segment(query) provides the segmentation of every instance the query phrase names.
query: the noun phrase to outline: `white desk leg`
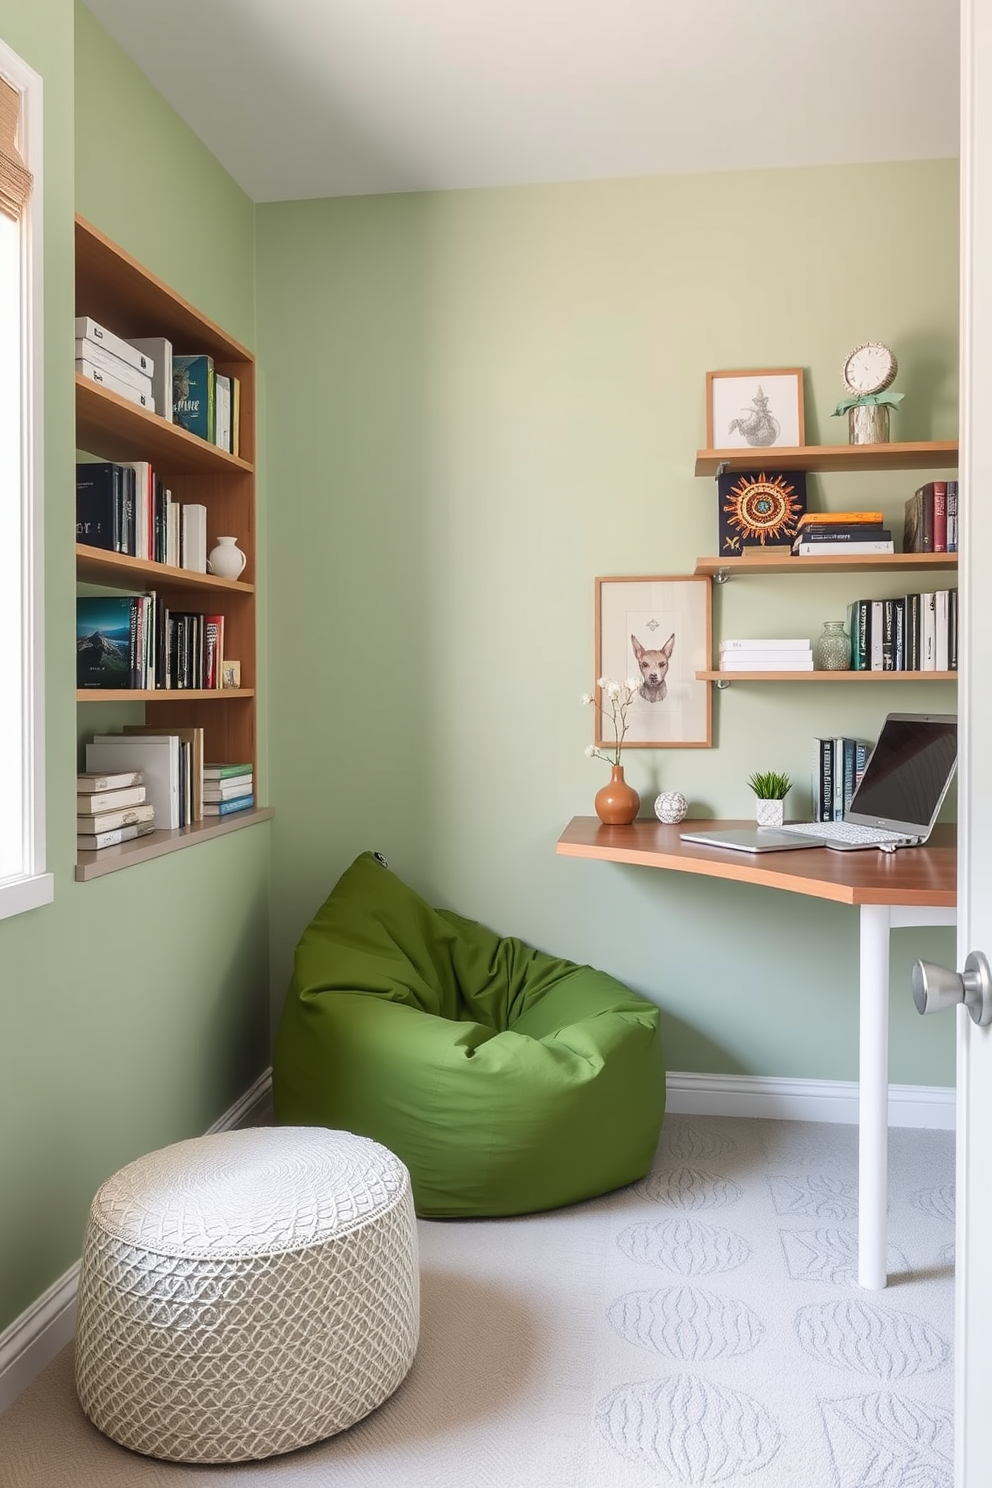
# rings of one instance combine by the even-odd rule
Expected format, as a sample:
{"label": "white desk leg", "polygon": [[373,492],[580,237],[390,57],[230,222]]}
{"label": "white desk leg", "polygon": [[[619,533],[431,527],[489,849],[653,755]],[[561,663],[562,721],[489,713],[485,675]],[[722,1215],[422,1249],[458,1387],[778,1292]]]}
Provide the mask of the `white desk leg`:
{"label": "white desk leg", "polygon": [[860,908],[860,1057],[859,1090],[859,1285],[870,1290],[887,1287],[886,1242],[887,1180],[889,961],[890,908],[865,905]]}

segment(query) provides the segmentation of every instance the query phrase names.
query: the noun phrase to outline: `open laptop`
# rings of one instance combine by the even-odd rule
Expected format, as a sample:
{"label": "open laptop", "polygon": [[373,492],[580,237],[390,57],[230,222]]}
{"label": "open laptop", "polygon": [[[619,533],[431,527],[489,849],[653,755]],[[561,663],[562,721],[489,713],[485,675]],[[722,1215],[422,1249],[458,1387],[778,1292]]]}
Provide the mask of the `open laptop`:
{"label": "open laptop", "polygon": [[683,840],[751,852],[761,852],[825,846],[841,852],[874,848],[889,851],[927,841],[954,775],[957,758],[957,716],[896,713],[888,715],[842,822],[798,822],[770,829],[733,829],[681,834]]}

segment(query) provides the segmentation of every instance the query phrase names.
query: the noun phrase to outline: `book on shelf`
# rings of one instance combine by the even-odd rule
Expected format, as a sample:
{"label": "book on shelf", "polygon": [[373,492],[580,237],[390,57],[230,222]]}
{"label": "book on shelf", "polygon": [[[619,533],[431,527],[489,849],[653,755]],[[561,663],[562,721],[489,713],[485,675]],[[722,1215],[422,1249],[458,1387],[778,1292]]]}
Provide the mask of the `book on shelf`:
{"label": "book on shelf", "polygon": [[843,554],[847,556],[894,553],[894,541],[890,538],[865,541],[854,539],[833,540],[829,538],[811,541],[802,541],[794,545],[792,551],[794,556],[827,556],[837,554]]}
{"label": "book on shelf", "polygon": [[132,651],[134,640],[134,611],[133,598],[129,596],[78,596],[76,603],[77,689],[109,690],[128,689],[133,686]]}
{"label": "book on shelf", "polygon": [[100,813],[76,813],[76,826],[77,834],[98,834],[105,831],[119,830],[127,826],[155,823],[155,811],[153,803],[147,801],[138,805]]}
{"label": "book on shelf", "polygon": [[100,344],[86,339],[76,339],[75,344],[75,358],[77,362],[84,361],[108,373],[114,378],[154,398],[152,378],[128,363]]}
{"label": "book on shelf", "polygon": [[957,589],[950,589],[948,593],[948,669],[954,671],[958,669],[959,606]]}
{"label": "book on shelf", "polygon": [[130,770],[107,774],[82,773],[77,776],[77,795],[120,789],[143,784],[143,778],[141,770]]}
{"label": "book on shelf", "polygon": [[98,851],[155,832],[155,822],[151,821],[124,826],[116,829],[101,831],[94,834],[77,832],[77,851]]}
{"label": "book on shelf", "polygon": [[832,524],[828,525],[810,524],[797,533],[793,543],[794,548],[803,543],[831,541],[844,542],[889,541],[892,536],[891,530],[886,528],[882,523],[864,523],[862,524]]}
{"label": "book on shelf", "polygon": [[231,380],[230,376],[215,372],[215,422],[214,443],[223,450],[231,452],[231,415],[232,411],[231,396]]}
{"label": "book on shelf", "polygon": [[118,336],[100,323],[87,316],[77,316],[74,321],[74,330],[76,341],[85,340],[93,343],[139,372],[150,376],[153,369],[150,357],[136,344]]}
{"label": "book on shelf", "polygon": [[207,689],[219,689],[222,685],[223,644],[224,640],[224,615],[207,615],[204,622],[205,636],[204,685]]}
{"label": "book on shelf", "polygon": [[186,795],[188,807],[183,824],[201,819],[204,798],[203,755],[204,729],[200,726],[170,726],[166,728],[147,724],[143,725],[123,725],[124,734],[142,736],[176,735],[190,749],[185,784],[189,783]]}
{"label": "book on shelf", "polygon": [[173,396],[172,371],[172,342],[163,337],[128,338],[128,344],[151,362],[152,391],[157,412],[168,421],[172,421],[172,400]]}
{"label": "book on shelf", "polygon": [[884,519],[881,511],[859,511],[829,512],[808,511],[801,515],[797,523],[797,531],[808,525],[833,525],[868,524],[881,525]]}
{"label": "book on shelf", "polygon": [[729,638],[721,640],[719,644],[719,651],[778,650],[804,650],[810,648],[810,638]]}
{"label": "book on shelf", "polygon": [[243,796],[217,802],[204,802],[204,816],[225,816],[244,810],[254,808],[255,800],[253,793]]}
{"label": "book on shelf", "polygon": [[946,482],[947,545],[947,553],[956,553],[958,549],[958,480],[951,479]]}
{"label": "book on shelf", "polygon": [[240,423],[241,401],[241,385],[240,378],[233,374],[230,379],[231,383],[231,440],[230,451],[233,456],[240,456]]}
{"label": "book on shelf", "polygon": [[219,763],[215,762],[205,764],[203,772],[205,781],[209,780],[214,781],[246,776],[250,777],[253,769],[252,762]]}
{"label": "book on shelf", "polygon": [[139,768],[144,772],[147,799],[153,809],[155,821],[160,828],[173,829],[181,825],[180,788],[180,739],[163,731],[159,735],[112,734],[96,735],[85,747],[87,770],[113,769],[122,767]]}
{"label": "book on shelf", "polygon": [[77,779],[76,815],[97,815],[107,812],[126,808],[144,803],[146,796],[145,785],[140,785],[94,792],[81,790]]}
{"label": "book on shelf", "polygon": [[204,786],[203,798],[204,804],[208,803],[234,799],[252,794],[253,790],[252,778],[249,776],[222,786],[212,786],[208,785]]}
{"label": "book on shelf", "polygon": [[725,655],[721,656],[718,670],[722,672],[746,671],[814,671],[813,653],[784,652],[770,655],[762,652],[753,653],[735,653],[731,656]]}
{"label": "book on shelf", "polygon": [[180,566],[185,569],[201,573],[207,573],[207,506],[197,503],[188,503],[181,506]]}
{"label": "book on shelf", "polygon": [[921,633],[921,671],[936,671],[936,594],[933,590],[921,593],[921,610],[922,614]]}
{"label": "book on shelf", "polygon": [[74,367],[78,373],[89,380],[113,392],[150,412],[155,412],[154,400],[150,392],[141,391],[113,374],[85,359],[76,358]]}
{"label": "book on shelf", "polygon": [[133,487],[134,529],[134,544],[129,551],[132,556],[148,561],[153,560],[154,502],[155,478],[150,462],[123,463],[122,469],[131,474],[124,476]]}
{"label": "book on shelf", "polygon": [[76,542],[118,553],[128,553],[124,475],[122,467],[112,462],[82,462],[76,464]]}
{"label": "book on shelf", "polygon": [[172,359],[173,373],[173,422],[209,443],[213,443],[215,438],[215,374],[213,358],[205,354],[174,354]]}
{"label": "book on shelf", "polygon": [[[943,552],[947,551],[947,480],[924,482],[905,503],[903,549],[907,553]],[[955,505],[958,503],[955,484]]]}

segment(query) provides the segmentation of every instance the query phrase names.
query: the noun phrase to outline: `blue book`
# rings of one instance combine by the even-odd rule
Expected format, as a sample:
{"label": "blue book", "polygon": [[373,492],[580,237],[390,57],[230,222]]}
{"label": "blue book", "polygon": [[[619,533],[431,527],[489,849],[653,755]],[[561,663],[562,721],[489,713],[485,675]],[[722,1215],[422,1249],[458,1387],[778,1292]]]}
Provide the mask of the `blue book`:
{"label": "blue book", "polygon": [[114,552],[127,553],[126,510],[122,467],[112,462],[78,463],[76,467],[76,542]]}
{"label": "blue book", "polygon": [[244,795],[227,800],[215,802],[203,802],[203,808],[204,816],[216,815],[221,816],[252,808],[254,807],[255,799],[253,794]]}
{"label": "blue book", "polygon": [[212,444],[215,438],[215,374],[213,358],[206,354],[190,355],[172,355],[173,371],[173,422]]}
{"label": "blue book", "polygon": [[133,651],[135,635],[136,600],[130,596],[77,597],[76,604],[77,666],[77,688],[109,690],[128,689],[133,686]]}

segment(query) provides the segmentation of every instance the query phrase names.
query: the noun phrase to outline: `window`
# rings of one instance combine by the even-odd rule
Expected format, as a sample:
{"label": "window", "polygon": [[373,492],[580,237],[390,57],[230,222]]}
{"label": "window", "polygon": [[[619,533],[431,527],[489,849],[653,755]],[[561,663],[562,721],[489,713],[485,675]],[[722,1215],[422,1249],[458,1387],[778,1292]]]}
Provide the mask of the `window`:
{"label": "window", "polygon": [[0,528],[5,536],[0,548],[0,699],[4,725],[0,731],[0,919],[52,901],[53,878],[44,871],[44,802],[41,493],[41,180],[41,79],[0,41]]}

